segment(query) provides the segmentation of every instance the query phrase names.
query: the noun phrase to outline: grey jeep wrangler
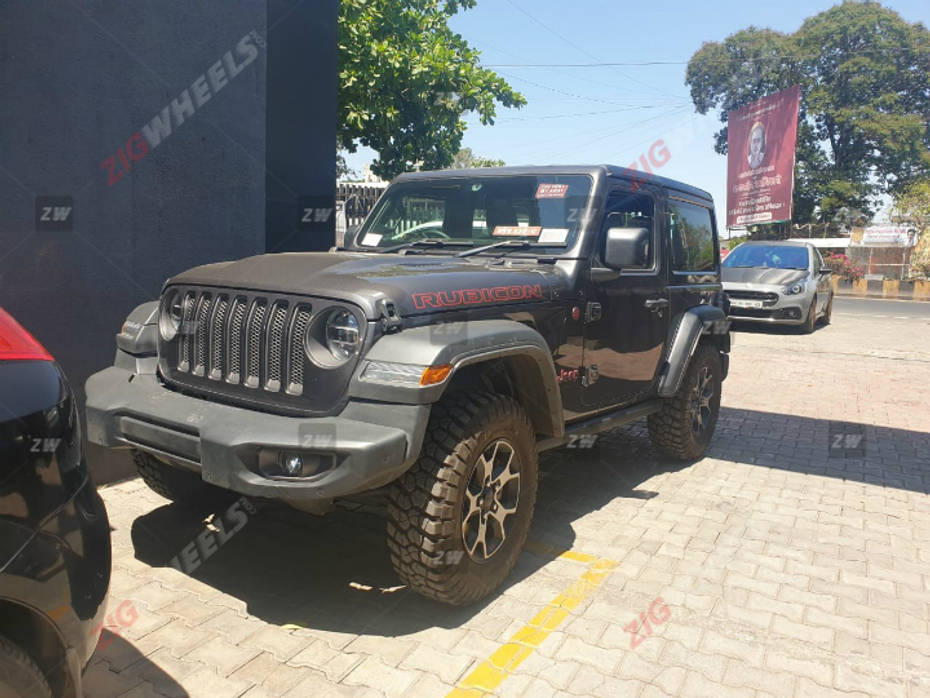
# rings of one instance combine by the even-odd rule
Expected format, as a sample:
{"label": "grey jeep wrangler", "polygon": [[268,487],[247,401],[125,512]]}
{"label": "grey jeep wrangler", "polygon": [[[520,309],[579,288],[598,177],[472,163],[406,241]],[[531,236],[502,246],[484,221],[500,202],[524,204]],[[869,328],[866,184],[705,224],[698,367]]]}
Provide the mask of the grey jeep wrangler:
{"label": "grey jeep wrangler", "polygon": [[346,246],[326,253],[269,254],[194,268],[166,281],[160,299],[135,308],[117,335],[116,363],[86,381],[88,438],[104,447],[131,446],[140,475],[154,491],[177,502],[198,502],[219,488],[324,513],[335,499],[382,492],[387,500],[387,542],[395,569],[403,582],[428,597],[459,606],[490,594],[510,573],[528,534],[537,495],[537,453],[645,417],[654,446],[675,460],[702,457],[715,429],[730,345],[711,196],[686,184],[610,166],[553,166],[414,173],[396,178]]}

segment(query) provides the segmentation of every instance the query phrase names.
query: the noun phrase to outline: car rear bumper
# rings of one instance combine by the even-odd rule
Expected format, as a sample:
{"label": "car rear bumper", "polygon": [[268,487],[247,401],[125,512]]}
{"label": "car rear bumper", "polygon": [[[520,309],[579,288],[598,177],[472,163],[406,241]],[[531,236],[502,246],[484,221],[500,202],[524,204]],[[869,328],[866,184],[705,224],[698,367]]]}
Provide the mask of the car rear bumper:
{"label": "car rear bumper", "polygon": [[[296,501],[328,500],[377,488],[399,477],[416,460],[430,413],[430,405],[403,405],[351,400],[341,414],[331,417],[310,418],[283,416],[210,401],[176,392],[163,385],[154,374],[136,374],[114,365],[90,377],[86,385],[86,421],[89,440],[105,447],[130,446],[199,473],[205,482],[248,495]],[[266,474],[268,464],[279,456],[298,455],[307,462],[320,463],[315,475],[287,478]]]}

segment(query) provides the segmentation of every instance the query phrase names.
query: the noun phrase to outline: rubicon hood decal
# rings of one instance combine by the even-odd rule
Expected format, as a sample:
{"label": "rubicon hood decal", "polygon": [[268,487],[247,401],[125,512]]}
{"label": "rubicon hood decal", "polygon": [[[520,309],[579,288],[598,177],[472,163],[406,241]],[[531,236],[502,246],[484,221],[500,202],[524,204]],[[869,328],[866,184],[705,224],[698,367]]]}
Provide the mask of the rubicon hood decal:
{"label": "rubicon hood decal", "polygon": [[169,283],[243,289],[253,291],[324,297],[358,305],[369,319],[380,317],[379,300],[391,301],[400,316],[435,313],[440,311],[508,303],[544,302],[552,297],[554,288],[568,288],[568,280],[556,266],[525,263],[510,266],[493,259],[459,258],[447,255],[387,255],[344,252],[340,253],[289,253],[264,255],[194,268],[176,276]]}
{"label": "rubicon hood decal", "polygon": [[420,292],[411,294],[415,309],[431,308],[444,308],[466,306],[499,302],[508,302],[520,300],[543,299],[542,285],[538,284],[533,285],[519,285],[472,288],[446,291]]}

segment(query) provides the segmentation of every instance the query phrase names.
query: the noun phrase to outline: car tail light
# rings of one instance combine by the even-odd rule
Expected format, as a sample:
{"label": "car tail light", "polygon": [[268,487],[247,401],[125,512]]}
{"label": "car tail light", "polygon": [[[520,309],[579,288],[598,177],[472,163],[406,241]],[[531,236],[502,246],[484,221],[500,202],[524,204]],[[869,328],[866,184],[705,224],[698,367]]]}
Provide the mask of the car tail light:
{"label": "car tail light", "polygon": [[40,343],[11,316],[0,307],[0,361],[29,360],[52,361],[52,357]]}

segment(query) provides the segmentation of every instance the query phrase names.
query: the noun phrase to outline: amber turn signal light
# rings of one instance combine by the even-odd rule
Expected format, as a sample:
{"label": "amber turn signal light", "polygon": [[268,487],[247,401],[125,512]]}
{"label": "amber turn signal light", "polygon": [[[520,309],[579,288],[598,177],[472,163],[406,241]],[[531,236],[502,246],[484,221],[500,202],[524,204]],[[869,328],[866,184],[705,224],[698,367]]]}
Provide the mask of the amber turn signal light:
{"label": "amber turn signal light", "polygon": [[433,366],[427,367],[423,372],[420,379],[420,386],[426,386],[440,383],[445,380],[451,371],[451,365],[445,364],[446,365]]}

